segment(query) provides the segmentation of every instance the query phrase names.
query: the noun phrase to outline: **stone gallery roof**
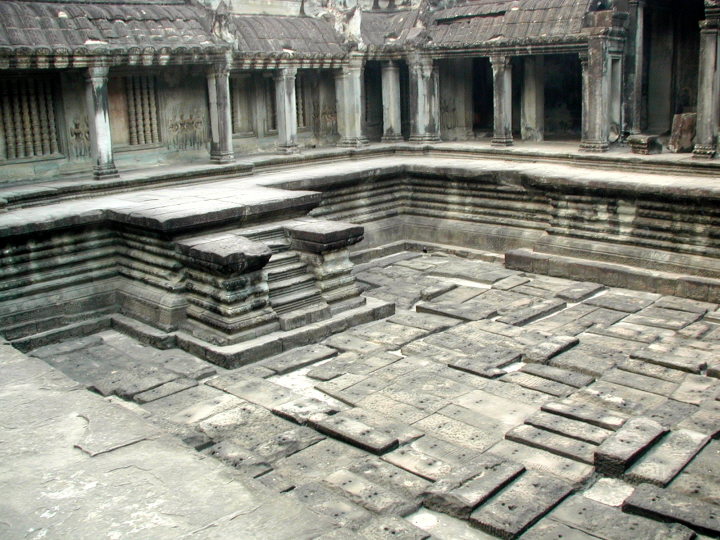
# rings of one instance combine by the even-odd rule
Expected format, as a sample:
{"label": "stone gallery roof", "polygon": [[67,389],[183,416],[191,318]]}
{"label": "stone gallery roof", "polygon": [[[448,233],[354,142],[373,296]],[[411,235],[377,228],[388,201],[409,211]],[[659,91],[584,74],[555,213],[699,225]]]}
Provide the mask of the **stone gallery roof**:
{"label": "stone gallery roof", "polygon": [[403,47],[409,39],[419,32],[415,27],[418,16],[417,10],[410,11],[404,10],[395,12],[376,12],[370,11],[362,13],[361,28],[363,40],[370,48],[393,47]]}
{"label": "stone gallery roof", "polygon": [[591,0],[476,0],[463,6],[435,11],[431,16],[430,35],[432,40],[428,45],[434,48],[459,48],[489,43],[508,42],[515,43],[522,42],[555,41],[582,33],[585,15],[595,2]]}
{"label": "stone gallery roof", "polygon": [[252,15],[248,16],[232,16],[230,25],[237,41],[237,46],[240,52],[273,54],[282,53],[288,53],[302,55],[343,56],[346,51],[342,37],[336,33],[332,25],[325,20],[308,17]]}
{"label": "stone gallery roof", "polygon": [[149,48],[155,51],[185,49],[216,49],[219,42],[212,36],[210,19],[203,9],[180,2],[92,2],[32,2],[7,0],[0,2],[0,49],[15,50],[26,48],[33,50],[46,49],[50,52],[65,51],[73,53],[81,50],[90,54],[111,51],[125,51],[135,48],[145,51]]}

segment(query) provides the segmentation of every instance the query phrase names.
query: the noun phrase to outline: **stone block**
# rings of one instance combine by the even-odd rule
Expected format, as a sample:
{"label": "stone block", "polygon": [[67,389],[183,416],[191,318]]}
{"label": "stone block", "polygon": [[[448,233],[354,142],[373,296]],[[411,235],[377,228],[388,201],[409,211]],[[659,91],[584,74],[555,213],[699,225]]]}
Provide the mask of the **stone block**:
{"label": "stone block", "polygon": [[474,525],[491,534],[495,534],[503,538],[514,538],[518,536],[548,512],[573,490],[570,485],[554,477],[534,472],[527,472],[490,501],[472,513],[470,519]]}
{"label": "stone block", "polygon": [[207,384],[248,401],[262,406],[268,409],[271,409],[289,401],[299,399],[301,396],[287,388],[262,378],[255,378],[249,377],[240,381],[227,381],[222,375],[220,377],[210,380]]}
{"label": "stone block", "polygon": [[302,425],[306,423],[309,419],[317,416],[330,415],[336,414],[341,408],[333,406],[323,401],[310,397],[300,397],[300,398],[285,402],[271,408],[271,411],[278,416]]}
{"label": "stone block", "polygon": [[331,516],[337,526],[343,528],[345,534],[350,530],[360,528],[373,519],[372,514],[360,506],[342,497],[323,483],[319,482],[312,482],[298,487],[289,493],[291,497],[322,516]]}
{"label": "stone block", "polygon": [[544,430],[589,443],[597,445],[601,444],[613,431],[592,425],[588,423],[541,411],[527,418],[526,423]]}
{"label": "stone block", "polygon": [[499,318],[497,321],[518,326],[523,326],[543,317],[550,315],[565,308],[566,304],[563,300],[555,299],[549,299],[534,304],[530,306],[521,309],[515,310]]}
{"label": "stone block", "polygon": [[382,459],[400,468],[431,481],[436,481],[452,472],[453,468],[452,464],[434,456],[425,453],[411,446],[404,446],[384,455]]}
{"label": "stone block", "polygon": [[343,418],[336,415],[316,420],[312,418],[309,423],[315,429],[339,440],[351,444],[374,454],[383,454],[391,451],[398,446],[398,439],[385,434],[381,431],[353,418]]}
{"label": "stone block", "polygon": [[553,336],[540,342],[526,346],[523,351],[523,358],[526,362],[541,363],[546,363],[554,357],[567,351],[579,343],[578,337],[573,336]]}
{"label": "stone block", "polygon": [[570,438],[526,424],[514,428],[506,433],[506,439],[522,444],[544,450],[557,455],[592,465],[594,461],[594,453],[597,446],[572,438]]}
{"label": "stone block", "polygon": [[405,515],[416,509],[419,504],[408,500],[389,490],[365,478],[346,469],[340,469],[325,477],[324,483],[341,493],[344,497],[374,513],[381,514],[396,514]]}
{"label": "stone block", "polygon": [[[395,538],[405,540],[426,540],[431,538],[430,534],[423,530],[413,525],[406,520],[395,516],[384,516],[373,520],[368,524],[361,528],[358,532],[359,537],[365,540],[383,540],[391,538]],[[346,540],[343,536],[341,540]]]}
{"label": "stone block", "polygon": [[681,523],[700,533],[714,537],[720,536],[720,516],[718,512],[720,506],[702,501],[695,497],[691,497],[649,484],[641,484],[625,502],[623,506],[623,511],[667,521],[673,521]]}
{"label": "stone block", "polygon": [[671,395],[672,399],[686,403],[698,405],[715,397],[720,387],[720,383],[716,380],[701,375],[689,374]]}
{"label": "stone block", "polygon": [[673,153],[692,152],[694,148],[694,143],[697,119],[697,113],[683,113],[674,115],[672,125],[670,138],[668,144],[668,150]]}
{"label": "stone block", "polygon": [[228,440],[216,444],[206,450],[207,454],[239,470],[244,474],[252,478],[256,478],[268,472],[272,469],[269,463],[234,441]]}
{"label": "stone block", "polygon": [[652,300],[639,296],[632,296],[628,294],[623,294],[612,292],[608,292],[585,301],[588,304],[613,310],[628,313],[635,313],[652,304]]}
{"label": "stone block", "polygon": [[554,397],[564,397],[574,392],[576,388],[562,383],[535,376],[521,371],[511,372],[503,376],[501,380],[522,386],[522,387],[544,393]]}
{"label": "stone block", "polygon": [[229,233],[218,238],[217,236],[193,238],[177,242],[177,246],[180,252],[188,258],[187,262],[193,266],[201,268],[207,267],[221,274],[230,274],[251,272],[263,268],[271,258],[272,252],[268,246],[263,243],[250,240],[245,237],[233,233]]}
{"label": "stone block", "polygon": [[656,379],[656,378],[629,372],[618,369],[611,369],[602,376],[601,381],[605,381],[665,396],[670,396],[677,387],[677,383]]}
{"label": "stone block", "polygon": [[649,483],[664,487],[680,472],[705,445],[709,440],[709,435],[688,430],[679,429],[671,432],[652,448],[634,465],[627,471],[626,476],[628,480],[638,483]]}
{"label": "stone block", "polygon": [[317,344],[297,348],[264,360],[257,364],[271,370],[277,374],[284,374],[337,355],[337,350],[321,345]]}
{"label": "stone block", "polygon": [[150,390],[137,394],[132,398],[140,404],[146,403],[160,399],[193,387],[198,384],[196,380],[192,379],[176,379]]}
{"label": "stone block", "polygon": [[609,412],[601,408],[586,404],[580,403],[566,399],[559,401],[554,401],[546,403],[542,406],[542,410],[551,413],[594,425],[604,429],[612,430],[616,430],[622,426],[628,417]]}
{"label": "stone block", "polygon": [[496,307],[488,306],[476,300],[471,300],[462,304],[458,304],[446,302],[421,302],[416,305],[417,312],[421,313],[425,313],[458,319],[462,321],[472,321],[494,317],[498,314]]}
{"label": "stone block", "polygon": [[594,381],[594,377],[575,371],[539,364],[528,364],[523,367],[521,371],[535,376],[540,377],[574,387],[579,388],[590,384]]}
{"label": "stone block", "polygon": [[605,440],[597,449],[595,453],[595,465],[599,472],[612,476],[620,476],[635,460],[652,446],[667,430],[658,423],[648,418],[636,417],[629,420],[619,429]]}
{"label": "stone block", "polygon": [[662,153],[662,145],[656,135],[638,134],[634,134],[628,137],[627,142],[631,149],[632,153],[645,155]]}
{"label": "stone block", "polygon": [[291,249],[320,253],[345,248],[362,240],[364,233],[364,226],[334,221],[309,219],[296,221],[284,227],[291,239]]}

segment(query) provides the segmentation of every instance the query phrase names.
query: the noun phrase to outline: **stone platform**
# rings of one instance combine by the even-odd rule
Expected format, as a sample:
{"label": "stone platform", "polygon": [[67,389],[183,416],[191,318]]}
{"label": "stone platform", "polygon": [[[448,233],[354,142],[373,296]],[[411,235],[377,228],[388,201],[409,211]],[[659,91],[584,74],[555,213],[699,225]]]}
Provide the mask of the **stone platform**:
{"label": "stone platform", "polygon": [[[0,511],[7,538],[32,530],[39,536],[60,538],[79,529],[121,531],[129,538],[193,532],[197,537],[350,538],[687,538],[720,536],[720,478],[717,435],[720,431],[720,312],[717,304],[506,269],[491,252],[475,260],[438,253],[402,252],[357,266],[353,272],[366,300],[394,302],[395,315],[329,336],[319,342],[228,371],[177,349],[155,350],[111,329],[35,349],[30,359],[5,347],[0,371],[4,424],[21,436],[8,438],[3,488],[20,493]],[[206,513],[203,509],[208,494],[214,505]]]}

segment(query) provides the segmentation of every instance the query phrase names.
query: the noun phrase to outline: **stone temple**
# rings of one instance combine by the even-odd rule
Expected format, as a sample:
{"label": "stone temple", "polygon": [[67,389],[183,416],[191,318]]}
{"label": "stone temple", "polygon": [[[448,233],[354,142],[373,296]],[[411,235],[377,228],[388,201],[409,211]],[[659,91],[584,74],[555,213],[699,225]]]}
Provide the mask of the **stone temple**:
{"label": "stone temple", "polygon": [[720,297],[720,1],[708,0],[3,0],[0,4],[0,480],[0,538],[376,539],[697,539],[720,537]]}

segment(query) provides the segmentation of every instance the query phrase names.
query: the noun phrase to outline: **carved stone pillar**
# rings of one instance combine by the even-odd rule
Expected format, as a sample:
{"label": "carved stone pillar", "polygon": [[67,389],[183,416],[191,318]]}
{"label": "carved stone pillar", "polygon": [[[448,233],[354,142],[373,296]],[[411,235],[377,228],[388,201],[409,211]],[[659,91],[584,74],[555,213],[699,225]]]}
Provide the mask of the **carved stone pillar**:
{"label": "carved stone pillar", "polygon": [[92,67],[87,70],[86,81],[86,107],[89,124],[91,153],[93,161],[93,176],[98,179],[118,176],[118,172],[114,163],[109,115],[108,90],[107,86],[109,67]]}
{"label": "carved stone pillar", "polygon": [[601,38],[591,38],[588,49],[588,53],[580,55],[582,70],[582,129],[580,150],[590,152],[605,152],[609,148],[610,78],[610,68],[606,42]]}
{"label": "carved stone pillar", "polygon": [[493,72],[493,94],[494,116],[494,133],[492,141],[492,145],[499,146],[508,146],[513,144],[512,131],[512,72],[510,62],[510,58],[505,56],[494,56],[490,58]]}
{"label": "carved stone pillar", "polygon": [[215,163],[226,163],[234,161],[234,156],[232,142],[232,122],[230,104],[229,75],[229,68],[225,65],[214,65],[208,74],[209,111],[211,128],[211,161]]}
{"label": "carved stone pillar", "polygon": [[291,153],[297,151],[297,120],[296,97],[296,89],[295,84],[297,71],[296,68],[283,68],[274,73],[278,136],[278,149],[284,152]]}
{"label": "carved stone pillar", "polygon": [[541,56],[529,57],[524,58],[523,69],[523,79],[521,109],[521,134],[522,140],[537,141],[542,141],[544,137],[544,82],[545,78],[544,65],[544,58]]}
{"label": "carved stone pillar", "polygon": [[439,141],[439,79],[436,67],[432,58],[423,57],[416,55],[409,59],[410,97],[411,134],[410,142],[428,142]]}
{"label": "carved stone pillar", "polygon": [[383,112],[383,131],[382,142],[392,142],[402,140],[401,115],[400,86],[400,77],[399,68],[396,62],[392,61],[382,63],[382,90]]}
{"label": "carved stone pillar", "polygon": [[699,74],[696,140],[693,153],[695,158],[711,158],[715,156],[717,151],[718,125],[720,110],[719,96],[720,88],[720,70],[717,65],[720,58],[718,50],[720,44],[719,35],[720,19],[707,19],[701,23],[701,32]]}
{"label": "carved stone pillar", "polygon": [[362,131],[364,106],[363,77],[363,56],[352,56],[349,61],[335,76],[336,90],[338,129],[340,139],[337,146],[350,147],[365,146],[368,142]]}
{"label": "carved stone pillar", "polygon": [[627,130],[631,134],[636,134],[642,132],[642,96],[644,65],[644,40],[645,0],[629,0],[630,14],[629,24],[630,28],[627,39],[627,50],[631,53],[627,55],[626,86],[625,117]]}

